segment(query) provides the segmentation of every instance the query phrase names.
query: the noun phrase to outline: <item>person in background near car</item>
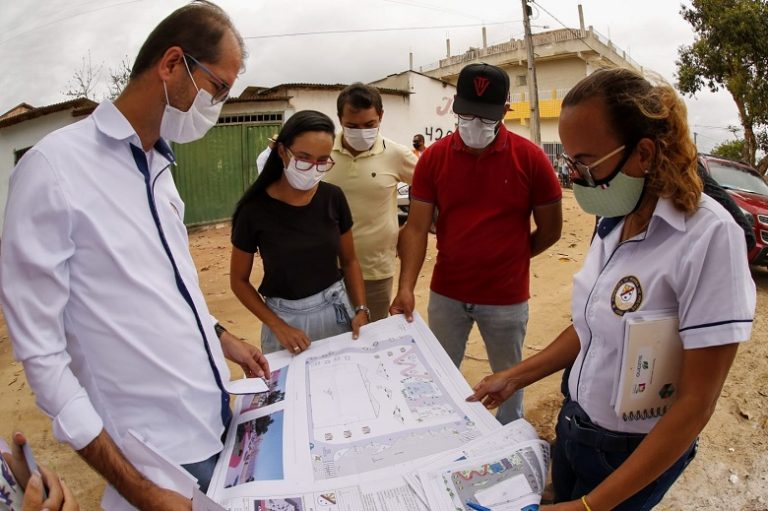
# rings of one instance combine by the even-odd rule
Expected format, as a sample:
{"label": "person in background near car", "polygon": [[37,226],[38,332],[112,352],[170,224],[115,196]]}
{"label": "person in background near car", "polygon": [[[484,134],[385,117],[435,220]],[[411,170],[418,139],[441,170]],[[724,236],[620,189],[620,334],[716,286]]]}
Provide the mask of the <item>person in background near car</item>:
{"label": "person in background near car", "polygon": [[423,135],[419,134],[414,134],[412,143],[413,147],[413,152],[416,157],[419,158],[426,148],[425,145],[425,140]]}
{"label": "person in background near car", "polygon": [[26,442],[25,436],[19,432],[13,435],[11,447],[0,437],[0,451],[2,455],[0,471],[0,509],[7,511],[79,511],[79,505],[69,488],[59,476],[42,465],[38,465],[39,473],[31,473],[23,454],[22,448]]}
{"label": "person in background near car", "polygon": [[258,349],[229,333],[210,315],[189,248],[184,209],[170,169],[175,159],[166,139],[180,144],[201,139],[217,122],[223,103],[242,68],[245,53],[244,42],[224,10],[209,2],[197,0],[174,11],[152,31],[137,54],[127,86],[115,101],[103,101],[88,118],[49,134],[22,157],[11,176],[3,229],[0,280],[3,308],[15,355],[21,361],[39,407],[51,418],[54,437],[71,445],[109,484],[100,505],[108,511],[138,508],[144,510],[190,510],[190,498],[154,483],[159,475],[146,465],[133,463],[122,449],[130,430],[158,448],[171,462],[183,465],[206,491],[222,446],[222,436],[232,416],[225,384],[231,379],[225,357],[240,365],[247,376],[269,376],[268,363]]}
{"label": "person in background near car", "polygon": [[[742,233],[729,214],[717,202],[703,193],[696,167],[697,152],[688,128],[686,106],[672,87],[663,82],[655,84],[627,69],[598,70],[574,86],[563,99],[559,131],[573,180],[575,198],[583,211],[603,218],[580,271],[573,277],[572,322],[548,347],[511,369],[484,377],[468,400],[481,401],[489,408],[499,405],[517,390],[570,366],[563,379],[564,401],[558,419],[551,468],[556,505],[541,507],[541,511],[648,511],[656,505],[695,455],[697,437],[710,419],[740,342],[750,338],[756,302],[755,287],[748,267]],[[618,383],[626,323],[636,310],[651,316],[672,310],[678,319],[683,359],[676,384],[676,400],[665,414],[659,410],[629,419],[615,411],[613,400]]]}
{"label": "person in background near car", "polygon": [[396,249],[399,228],[397,210],[397,183],[402,182],[410,184],[417,158],[408,148],[382,136],[380,126],[384,112],[381,95],[376,88],[360,83],[354,83],[340,92],[337,101],[337,113],[343,130],[336,137],[332,155],[336,163],[334,172],[327,175],[326,181],[340,187],[348,199],[354,221],[352,229],[355,247],[362,269],[365,282],[366,301],[371,312],[371,321],[386,318],[391,297],[396,263]]}
{"label": "person in background near car", "polygon": [[571,183],[570,182],[569,172],[565,161],[561,153],[557,158],[556,163],[556,171],[562,188],[570,188]]}
{"label": "person in background near car", "polygon": [[268,144],[266,148],[257,156],[256,164],[257,168],[257,174],[260,174],[263,170],[267,160],[270,154],[274,148],[277,134],[273,134],[272,136],[268,138]]}
{"label": "person in background near car", "polygon": [[[509,77],[502,69],[486,64],[470,64],[460,71],[453,109],[459,116],[458,131],[433,143],[419,160],[414,178],[409,218],[401,232],[399,244],[401,267],[398,292],[390,310],[391,314],[404,313],[409,320],[415,307],[414,288],[425,257],[428,233],[435,208],[441,210],[437,220],[437,261],[433,272],[428,310],[429,326],[458,368],[462,361],[471,327],[477,322],[494,372],[513,367],[520,362],[528,317],[530,259],[544,251],[560,238],[562,224],[561,189],[549,159],[540,147],[506,129],[501,120],[508,109]],[[523,416],[522,393],[518,393],[499,410],[497,417],[504,424]],[[531,215],[536,228],[531,230]]]}
{"label": "person in background near car", "polygon": [[[270,154],[263,172],[238,203],[233,219],[230,282],[234,294],[262,323],[261,342],[263,352],[270,353],[283,347],[296,354],[306,350],[312,341],[351,331],[356,338],[360,327],[368,322],[362,274],[356,257],[351,230],[352,217],[343,192],[336,186],[320,180],[335,165],[331,157],[334,135],[334,123],[325,114],[309,110],[296,113],[288,119],[276,139],[275,150]],[[250,282],[254,256],[258,250],[264,266],[264,276],[258,292]],[[356,305],[353,312],[349,299]]]}

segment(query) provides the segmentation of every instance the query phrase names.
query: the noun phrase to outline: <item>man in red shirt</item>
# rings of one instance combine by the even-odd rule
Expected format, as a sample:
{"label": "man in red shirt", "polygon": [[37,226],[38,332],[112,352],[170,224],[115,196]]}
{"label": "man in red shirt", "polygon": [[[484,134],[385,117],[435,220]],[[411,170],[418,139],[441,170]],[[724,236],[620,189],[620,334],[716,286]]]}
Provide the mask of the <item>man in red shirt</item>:
{"label": "man in red shirt", "polygon": [[[410,319],[415,304],[414,287],[425,256],[429,229],[435,207],[440,211],[437,222],[437,259],[432,278],[428,317],[430,327],[458,368],[462,360],[470,330],[476,322],[487,350],[492,371],[497,372],[520,362],[528,315],[530,258],[544,251],[560,238],[562,224],[561,189],[550,162],[540,147],[506,129],[501,121],[508,109],[509,77],[502,69],[486,64],[470,64],[459,75],[453,109],[458,116],[458,129],[450,136],[437,141],[420,158],[415,171],[411,192],[412,199],[408,221],[399,236],[398,249],[402,261],[398,292],[390,309],[391,314],[404,313]],[[505,424],[522,416],[522,391],[499,407],[497,418]],[[530,216],[536,228],[531,231]]]}

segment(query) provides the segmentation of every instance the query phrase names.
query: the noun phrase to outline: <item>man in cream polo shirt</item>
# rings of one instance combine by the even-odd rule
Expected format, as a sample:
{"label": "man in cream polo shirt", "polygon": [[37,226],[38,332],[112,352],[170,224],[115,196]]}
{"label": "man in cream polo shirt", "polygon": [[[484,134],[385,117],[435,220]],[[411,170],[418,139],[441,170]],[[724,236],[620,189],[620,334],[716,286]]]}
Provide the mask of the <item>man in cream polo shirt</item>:
{"label": "man in cream polo shirt", "polygon": [[342,188],[348,200],[354,220],[353,233],[356,253],[361,265],[365,282],[366,302],[370,310],[370,321],[386,318],[391,300],[398,234],[397,207],[397,183],[402,182],[411,183],[417,159],[410,149],[382,136],[379,129],[383,113],[383,104],[378,90],[362,83],[354,83],[342,91],[337,100],[337,111],[343,131],[336,136],[332,157],[336,163],[333,172],[329,172],[325,180]]}

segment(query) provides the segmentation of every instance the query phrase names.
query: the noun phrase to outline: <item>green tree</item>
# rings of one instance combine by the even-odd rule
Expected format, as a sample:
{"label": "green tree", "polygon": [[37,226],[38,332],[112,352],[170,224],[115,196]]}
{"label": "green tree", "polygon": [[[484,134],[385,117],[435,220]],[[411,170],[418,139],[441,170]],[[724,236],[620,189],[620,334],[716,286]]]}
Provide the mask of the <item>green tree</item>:
{"label": "green tree", "polygon": [[745,144],[743,139],[739,139],[728,141],[721,143],[714,148],[711,153],[716,156],[738,161],[742,160],[743,156],[744,146]]}
{"label": "green tree", "polygon": [[737,107],[744,134],[742,159],[763,173],[768,169],[768,155],[756,162],[757,150],[768,153],[768,48],[768,0],[691,0],[690,6],[682,5],[681,15],[694,29],[696,35],[693,45],[679,47],[677,66],[678,88],[684,93],[692,95],[706,87],[713,93],[723,88],[730,93]]}

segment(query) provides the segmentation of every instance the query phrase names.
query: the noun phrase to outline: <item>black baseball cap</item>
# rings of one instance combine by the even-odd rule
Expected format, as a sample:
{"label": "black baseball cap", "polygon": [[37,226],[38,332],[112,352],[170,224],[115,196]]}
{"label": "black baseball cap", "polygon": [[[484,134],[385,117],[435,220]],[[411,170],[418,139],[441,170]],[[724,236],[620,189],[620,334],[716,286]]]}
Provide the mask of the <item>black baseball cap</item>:
{"label": "black baseball cap", "polygon": [[456,114],[473,115],[493,120],[502,120],[504,113],[504,107],[508,99],[509,87],[509,77],[507,73],[498,67],[484,63],[466,65],[461,71],[458,78],[457,89],[453,105],[453,110]]}

